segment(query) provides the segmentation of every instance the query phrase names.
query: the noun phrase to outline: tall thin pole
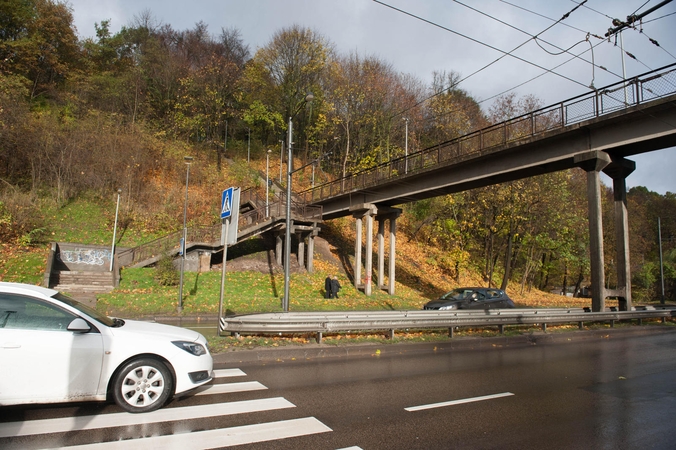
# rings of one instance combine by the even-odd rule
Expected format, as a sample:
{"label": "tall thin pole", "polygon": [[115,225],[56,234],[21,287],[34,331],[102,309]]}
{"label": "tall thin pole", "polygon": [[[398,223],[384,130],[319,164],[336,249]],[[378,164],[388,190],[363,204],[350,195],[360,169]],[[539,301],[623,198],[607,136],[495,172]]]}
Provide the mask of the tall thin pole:
{"label": "tall thin pole", "polygon": [[289,308],[290,276],[290,257],[291,235],[292,220],[291,219],[291,195],[292,159],[292,143],[293,125],[292,118],[290,115],[288,125],[288,150],[287,173],[286,200],[286,215],[285,238],[285,244],[284,253],[285,257],[284,262],[284,285],[283,310],[284,312],[288,312]]}
{"label": "tall thin pole", "polygon": [[285,141],[281,140],[280,141],[280,169],[279,182],[281,185],[282,181],[282,175],[283,157],[283,152],[284,148],[283,143]]}
{"label": "tall thin pole", "polygon": [[111,273],[113,269],[115,250],[116,232],[118,221],[118,216],[120,200],[120,195],[123,190],[119,189],[117,191],[117,201],[115,217],[113,238],[111,247],[110,268]]}
{"label": "tall thin pole", "polygon": [[266,155],[266,218],[270,217],[269,216],[269,157],[272,150],[268,148]]}
{"label": "tall thin pole", "polygon": [[408,118],[404,118],[405,122],[405,173],[407,173],[408,169],[408,123],[409,119]]}
{"label": "tall thin pole", "polygon": [[218,315],[217,333],[220,337],[220,321],[223,317],[223,308],[224,292],[224,288],[226,277],[226,271],[227,251],[228,245],[227,238],[229,231],[229,226],[231,218],[225,218],[222,227],[222,236],[224,237],[223,244],[223,254],[220,290],[219,304]]}
{"label": "tall thin pole", "polygon": [[181,253],[180,278],[179,283],[178,306],[177,311],[182,313],[183,307],[182,303],[183,297],[183,291],[184,271],[187,234],[187,214],[188,194],[188,190],[190,167],[193,158],[185,155],[184,160],[186,164],[186,185],[184,206],[183,227],[183,233]]}
{"label": "tall thin pole", "polygon": [[228,126],[228,122],[229,121],[225,120],[225,128],[224,147],[224,156],[227,152],[227,144]]}
{"label": "tall thin pole", "polygon": [[247,156],[247,163],[250,163],[250,128],[246,128],[248,129],[248,139]]}
{"label": "tall thin pole", "polygon": [[660,303],[663,304],[665,303],[665,288],[664,281],[663,258],[662,248],[661,227],[661,220],[658,216],[658,229],[659,251],[660,267],[661,289],[661,298]]}
{"label": "tall thin pole", "polygon": [[625,54],[623,46],[623,38],[621,30],[619,33],[620,40],[621,54],[622,67],[624,87],[624,100],[625,106],[628,106],[628,95],[626,83],[626,75],[625,58]]}

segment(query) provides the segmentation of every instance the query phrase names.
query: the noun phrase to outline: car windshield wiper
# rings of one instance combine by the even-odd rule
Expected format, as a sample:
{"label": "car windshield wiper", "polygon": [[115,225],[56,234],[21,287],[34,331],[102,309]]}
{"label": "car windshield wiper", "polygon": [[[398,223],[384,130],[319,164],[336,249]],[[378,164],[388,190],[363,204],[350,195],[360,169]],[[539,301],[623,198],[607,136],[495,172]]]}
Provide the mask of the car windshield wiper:
{"label": "car windshield wiper", "polygon": [[117,328],[118,327],[122,327],[125,323],[126,322],[122,319],[117,318],[113,318],[113,327]]}

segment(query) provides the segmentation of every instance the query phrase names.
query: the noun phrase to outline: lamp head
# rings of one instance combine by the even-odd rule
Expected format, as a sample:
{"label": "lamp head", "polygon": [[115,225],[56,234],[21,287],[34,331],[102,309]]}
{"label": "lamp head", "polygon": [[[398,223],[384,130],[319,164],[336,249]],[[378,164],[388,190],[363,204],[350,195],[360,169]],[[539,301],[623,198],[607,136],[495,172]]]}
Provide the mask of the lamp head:
{"label": "lamp head", "polygon": [[305,98],[306,103],[307,102],[310,102],[314,100],[314,95],[310,92],[308,92]]}
{"label": "lamp head", "polygon": [[184,161],[186,164],[190,164],[193,160],[194,158],[191,156],[184,156]]}

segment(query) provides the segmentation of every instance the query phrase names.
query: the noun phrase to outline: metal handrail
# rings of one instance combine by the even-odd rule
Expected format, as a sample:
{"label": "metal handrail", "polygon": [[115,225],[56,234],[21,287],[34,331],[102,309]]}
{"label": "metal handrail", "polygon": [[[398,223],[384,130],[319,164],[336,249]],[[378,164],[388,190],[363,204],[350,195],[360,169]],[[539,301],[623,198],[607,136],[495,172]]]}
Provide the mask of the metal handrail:
{"label": "metal handrail", "polygon": [[[286,194],[276,196],[276,201],[268,204],[268,208],[253,189],[246,189],[241,194],[240,203],[249,202],[255,205],[255,209],[239,215],[238,222],[238,235],[250,237],[251,233],[246,232],[248,228],[254,227],[265,221],[274,221],[286,215]],[[178,251],[183,231],[176,231],[155,240],[121,252],[119,257],[132,253],[130,265],[145,261],[166,253]],[[195,226],[187,228],[187,243],[220,243],[221,224],[209,226]],[[291,211],[294,220],[299,221],[319,222],[322,220],[323,206],[309,205],[292,198]]]}
{"label": "metal handrail", "polygon": [[368,187],[403,176],[420,173],[429,169],[458,163],[493,153],[501,146],[546,132],[561,129],[567,126],[634,106],[676,93],[676,63],[572,98],[435,145],[366,169],[357,173],[315,186],[300,193],[305,203],[311,204],[325,199]]}
{"label": "metal handrail", "polygon": [[224,317],[220,319],[219,328],[220,332],[263,334],[274,333],[292,334],[297,333],[316,333],[320,342],[322,333],[333,332],[353,332],[387,330],[392,334],[395,330],[408,329],[426,329],[485,326],[530,325],[539,324],[545,329],[547,324],[574,323],[593,322],[612,322],[623,320],[658,318],[666,319],[676,315],[676,309],[657,309],[653,307],[639,307],[629,311],[615,311],[591,312],[582,308],[538,309],[499,309],[475,311],[435,311],[426,310],[404,311],[309,312],[254,314]]}

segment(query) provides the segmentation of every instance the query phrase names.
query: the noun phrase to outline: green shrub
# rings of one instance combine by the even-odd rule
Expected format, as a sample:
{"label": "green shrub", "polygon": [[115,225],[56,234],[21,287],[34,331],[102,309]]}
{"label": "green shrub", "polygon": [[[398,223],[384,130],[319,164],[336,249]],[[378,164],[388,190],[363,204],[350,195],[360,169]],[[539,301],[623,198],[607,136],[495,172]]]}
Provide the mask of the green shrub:
{"label": "green shrub", "polygon": [[175,286],[179,284],[180,275],[173,263],[173,258],[169,255],[164,255],[158,262],[155,268],[155,273],[154,277],[157,283],[163,286]]}

